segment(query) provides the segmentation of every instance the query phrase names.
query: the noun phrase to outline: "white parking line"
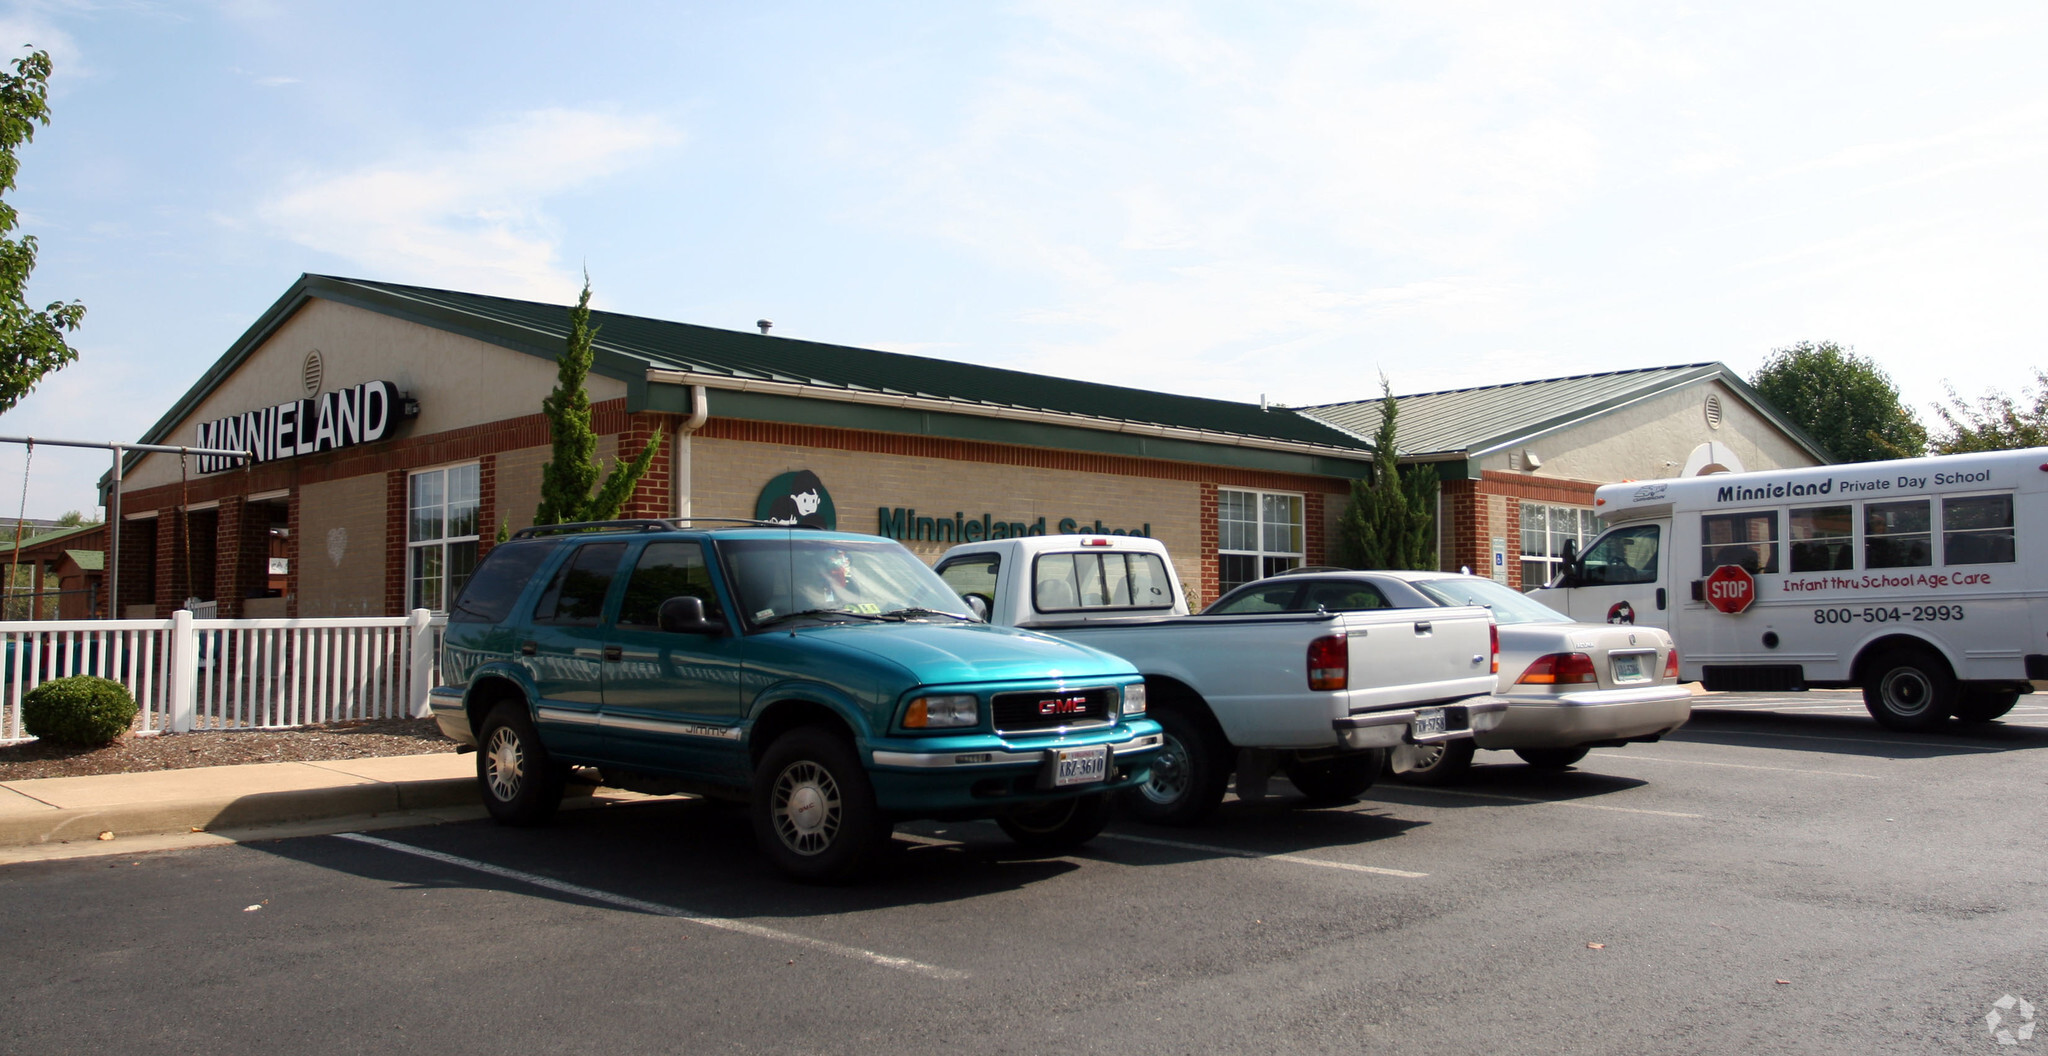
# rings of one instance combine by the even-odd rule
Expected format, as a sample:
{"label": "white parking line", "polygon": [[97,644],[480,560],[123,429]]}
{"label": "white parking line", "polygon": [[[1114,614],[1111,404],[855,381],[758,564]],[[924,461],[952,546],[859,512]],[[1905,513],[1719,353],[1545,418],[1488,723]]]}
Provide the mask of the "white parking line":
{"label": "white parking line", "polygon": [[1404,870],[1331,861],[1289,854],[1249,851],[1240,849],[1116,833],[1104,833],[1096,838],[1117,840],[1252,859],[1258,859],[1404,878],[1424,878],[1430,874]]}
{"label": "white parking line", "polygon": [[[1094,838],[1102,840],[1114,840],[1153,845],[1246,859],[1256,859],[1405,878],[1424,878],[1430,874],[1404,870],[1331,861],[1290,854],[1249,851],[1243,849],[1106,832]],[[898,831],[896,838],[931,846],[962,846],[962,842]]]}
{"label": "white parking line", "polygon": [[748,935],[942,980],[961,980],[969,977],[965,972],[763,927],[741,921],[705,915],[682,908],[631,898],[546,877],[358,833],[341,833],[338,837],[491,875],[601,903],[655,915],[680,919],[712,928]]}
{"label": "white parking line", "polygon": [[[1436,787],[1403,786],[1399,791],[1429,795],[1449,795],[1523,803],[1670,817],[1699,819],[1706,817],[1700,814],[1629,807],[1565,800],[1541,799]],[[1373,795],[1377,797],[1394,790],[1390,787],[1375,789]]]}
{"label": "white parking line", "polygon": [[1635,761],[1782,772],[1873,780],[1880,780],[1880,776],[1849,772],[1779,767],[1679,759],[1651,756],[1639,753],[1600,751],[1592,754],[1602,758]]}

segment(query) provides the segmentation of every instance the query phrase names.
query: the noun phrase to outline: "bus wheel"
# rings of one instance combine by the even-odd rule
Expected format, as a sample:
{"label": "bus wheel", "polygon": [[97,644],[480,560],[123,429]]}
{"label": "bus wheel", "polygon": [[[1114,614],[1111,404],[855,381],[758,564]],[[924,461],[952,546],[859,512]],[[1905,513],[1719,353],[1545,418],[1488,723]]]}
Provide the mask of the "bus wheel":
{"label": "bus wheel", "polygon": [[1960,703],[1957,683],[1946,663],[1938,656],[1924,650],[1910,649],[1883,654],[1871,667],[1864,688],[1865,707],[1877,722],[1888,729],[1904,732],[1924,731],[1939,726]]}
{"label": "bus wheel", "polygon": [[1999,690],[1965,689],[1953,713],[1957,719],[1967,722],[1986,722],[1994,720],[2008,713],[2016,704],[2020,695],[2016,690]]}

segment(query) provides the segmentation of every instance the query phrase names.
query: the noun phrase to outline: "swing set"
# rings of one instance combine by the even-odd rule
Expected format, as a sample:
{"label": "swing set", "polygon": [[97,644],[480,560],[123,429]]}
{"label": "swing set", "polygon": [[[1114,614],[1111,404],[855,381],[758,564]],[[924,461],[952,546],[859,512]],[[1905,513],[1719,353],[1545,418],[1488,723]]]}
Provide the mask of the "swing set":
{"label": "swing set", "polygon": [[27,493],[35,449],[38,444],[48,446],[110,450],[112,463],[107,508],[108,512],[107,593],[109,615],[115,615],[119,604],[121,498],[124,464],[127,453],[177,453],[180,457],[180,527],[185,549],[185,573],[189,582],[191,576],[190,559],[189,459],[193,456],[211,456],[235,459],[245,467],[253,464],[254,453],[250,451],[184,446],[0,436],[0,443],[25,444],[26,454],[20,503],[15,527],[14,546],[6,593],[11,596],[18,578]]}

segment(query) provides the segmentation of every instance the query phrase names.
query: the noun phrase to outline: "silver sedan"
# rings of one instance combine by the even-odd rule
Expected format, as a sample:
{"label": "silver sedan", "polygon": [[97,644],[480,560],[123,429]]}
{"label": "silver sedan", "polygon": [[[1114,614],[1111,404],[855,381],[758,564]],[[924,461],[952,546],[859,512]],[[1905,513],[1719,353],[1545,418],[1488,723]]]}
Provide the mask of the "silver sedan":
{"label": "silver sedan", "polygon": [[1406,748],[1407,769],[1397,776],[1414,783],[1439,784],[1459,780],[1471,766],[1476,749],[1512,750],[1530,766],[1559,771],[1580,762],[1592,748],[1656,740],[1682,725],[1690,716],[1691,691],[1678,683],[1678,656],[1667,632],[1641,626],[1579,623],[1489,578],[1429,571],[1304,569],[1247,584],[1223,596],[1206,613],[1240,613],[1480,605],[1491,609],[1499,629],[1499,676],[1495,695],[1510,704],[1500,725],[1469,740]]}

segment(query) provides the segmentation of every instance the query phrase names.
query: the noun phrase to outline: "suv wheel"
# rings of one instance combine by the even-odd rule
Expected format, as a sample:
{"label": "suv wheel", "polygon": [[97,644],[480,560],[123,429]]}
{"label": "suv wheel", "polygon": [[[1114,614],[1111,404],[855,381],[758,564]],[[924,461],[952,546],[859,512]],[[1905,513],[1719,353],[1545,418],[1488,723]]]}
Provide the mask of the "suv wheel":
{"label": "suv wheel", "polygon": [[550,819],[560,805],[564,790],[564,768],[556,764],[539,738],[521,702],[506,701],[491,709],[480,730],[477,771],[483,801],[492,817],[499,823],[521,827],[541,824]]}
{"label": "suv wheel", "polygon": [[775,866],[795,880],[816,883],[840,883],[856,879],[872,867],[877,854],[890,838],[891,826],[881,817],[870,782],[847,741],[819,727],[800,727],[780,737],[769,746],[756,770],[751,810],[757,841]]}

